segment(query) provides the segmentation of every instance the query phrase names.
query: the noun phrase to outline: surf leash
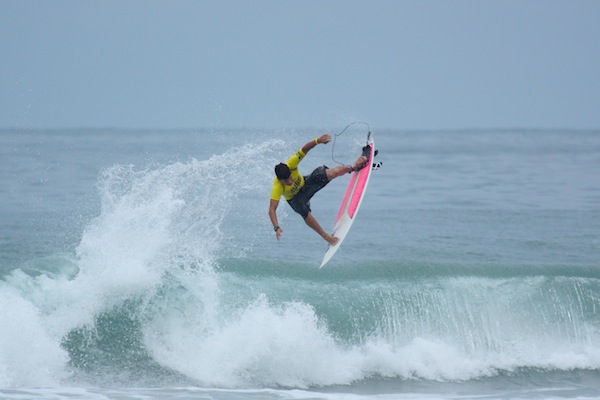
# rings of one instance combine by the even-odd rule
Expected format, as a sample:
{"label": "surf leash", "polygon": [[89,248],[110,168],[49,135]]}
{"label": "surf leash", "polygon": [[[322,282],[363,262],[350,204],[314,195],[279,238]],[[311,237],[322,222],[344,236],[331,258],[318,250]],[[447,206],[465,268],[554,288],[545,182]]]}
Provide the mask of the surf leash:
{"label": "surf leash", "polygon": [[362,125],[366,126],[368,130],[367,139],[367,144],[371,134],[371,130],[370,126],[367,122],[357,121],[356,121],[349,124],[340,132],[334,135],[334,137],[332,147],[332,160],[336,163],[340,165],[347,165],[345,164],[340,162],[335,159],[334,154],[335,145],[337,137],[342,135],[349,128],[354,125]]}

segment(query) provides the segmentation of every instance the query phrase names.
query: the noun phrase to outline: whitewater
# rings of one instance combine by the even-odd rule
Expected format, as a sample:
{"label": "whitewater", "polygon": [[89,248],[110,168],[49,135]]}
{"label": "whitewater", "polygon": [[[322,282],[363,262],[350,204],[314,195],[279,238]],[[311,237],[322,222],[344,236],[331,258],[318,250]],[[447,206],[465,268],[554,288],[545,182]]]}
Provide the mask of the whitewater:
{"label": "whitewater", "polygon": [[[600,398],[600,159],[600,131],[492,131],[400,132],[385,130],[374,132],[384,166],[374,173],[360,214],[342,249],[325,269],[317,269],[327,245],[283,202],[278,209],[285,237],[277,243],[267,213],[274,167],[312,138],[335,129],[149,131],[81,130],[0,130],[2,179],[0,209],[0,399],[176,399],[189,398],[218,399]],[[347,182],[342,177],[314,196],[312,210],[322,225],[331,228]],[[364,133],[357,127],[336,144],[335,158],[351,163],[359,152]],[[330,147],[318,146],[299,166],[305,175],[321,164],[334,165]]]}

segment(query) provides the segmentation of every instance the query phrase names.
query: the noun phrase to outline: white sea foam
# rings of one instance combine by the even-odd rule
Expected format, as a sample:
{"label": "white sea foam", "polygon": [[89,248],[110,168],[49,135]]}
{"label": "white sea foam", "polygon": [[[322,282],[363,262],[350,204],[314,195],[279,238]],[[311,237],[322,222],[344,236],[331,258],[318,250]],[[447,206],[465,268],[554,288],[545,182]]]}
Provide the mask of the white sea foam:
{"label": "white sea foam", "polygon": [[47,333],[42,318],[34,305],[23,298],[16,290],[5,285],[0,285],[0,348],[0,387],[25,386],[52,386],[57,384],[61,378],[65,378],[64,366],[68,358],[67,354],[56,340]]}
{"label": "white sea foam", "polygon": [[[273,140],[260,145],[235,148],[204,161],[193,160],[138,170],[131,166],[117,165],[104,171],[98,184],[102,207],[99,215],[88,224],[77,248],[74,262],[79,270],[75,276],[60,273],[61,268],[71,271],[71,265],[55,265],[53,274],[29,275],[18,269],[5,277],[6,284],[0,285],[0,347],[0,386],[51,385],[66,375],[68,358],[66,351],[61,348],[61,341],[72,330],[79,327],[92,327],[98,315],[130,299],[150,299],[167,271],[203,269],[205,286],[200,284],[192,288],[190,281],[184,282],[192,292],[214,286],[213,269],[217,251],[224,245],[220,224],[229,211],[234,198],[256,186],[258,181],[238,180],[234,188],[231,184],[240,173],[260,174],[268,149],[282,142]],[[202,295],[205,303],[210,290],[205,290]]]}

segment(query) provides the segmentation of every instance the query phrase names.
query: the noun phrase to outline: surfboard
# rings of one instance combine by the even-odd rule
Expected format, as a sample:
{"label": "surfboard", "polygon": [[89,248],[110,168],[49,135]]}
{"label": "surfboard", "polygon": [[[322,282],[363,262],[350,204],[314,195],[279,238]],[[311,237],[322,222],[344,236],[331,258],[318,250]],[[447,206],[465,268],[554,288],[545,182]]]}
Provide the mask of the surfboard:
{"label": "surfboard", "polygon": [[367,143],[362,153],[369,158],[366,166],[360,170],[353,172],[338,213],[335,221],[332,235],[340,239],[335,246],[329,245],[319,268],[322,268],[334,255],[340,247],[348,233],[355,219],[365,194],[372,171],[373,161],[375,154],[375,146],[371,131],[367,136]]}

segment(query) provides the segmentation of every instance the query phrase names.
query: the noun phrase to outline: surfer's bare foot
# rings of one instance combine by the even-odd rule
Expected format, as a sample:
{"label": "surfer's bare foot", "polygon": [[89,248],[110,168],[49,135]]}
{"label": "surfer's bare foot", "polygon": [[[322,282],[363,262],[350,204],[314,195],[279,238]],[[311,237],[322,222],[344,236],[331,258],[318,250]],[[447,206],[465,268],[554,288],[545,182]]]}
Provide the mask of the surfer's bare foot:
{"label": "surfer's bare foot", "polygon": [[338,242],[339,240],[340,239],[331,235],[327,235],[326,237],[325,235],[325,239],[331,246],[335,246]]}
{"label": "surfer's bare foot", "polygon": [[364,167],[364,166],[368,160],[366,156],[361,155],[357,160],[354,165],[354,170],[358,170]]}

